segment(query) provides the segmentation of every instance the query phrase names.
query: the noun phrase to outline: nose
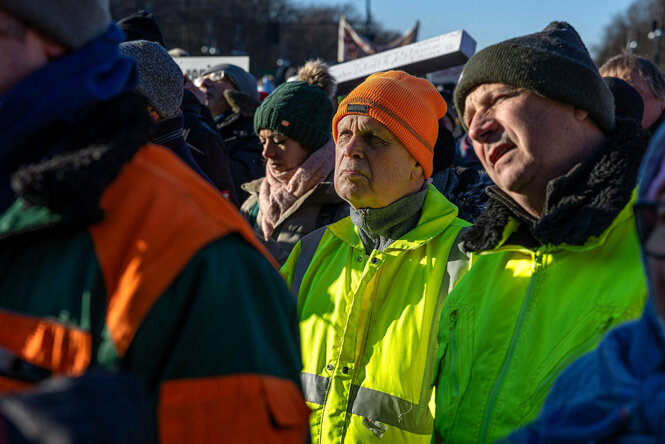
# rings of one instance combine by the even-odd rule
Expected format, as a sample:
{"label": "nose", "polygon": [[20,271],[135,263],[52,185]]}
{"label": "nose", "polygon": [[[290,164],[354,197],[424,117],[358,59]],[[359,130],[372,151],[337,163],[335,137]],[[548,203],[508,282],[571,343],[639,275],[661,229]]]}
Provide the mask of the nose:
{"label": "nose", "polygon": [[491,137],[496,134],[499,128],[499,123],[492,116],[485,113],[476,113],[473,117],[471,123],[468,128],[468,136],[474,141],[481,143],[485,143],[489,142]]}
{"label": "nose", "polygon": [[343,144],[337,144],[336,148],[341,151],[344,156],[355,159],[360,159],[364,158],[364,146],[361,138],[356,135],[354,135]]}
{"label": "nose", "polygon": [[266,140],[263,144],[262,156],[267,159],[271,159],[275,157],[276,155],[276,147],[273,141],[269,140]]}

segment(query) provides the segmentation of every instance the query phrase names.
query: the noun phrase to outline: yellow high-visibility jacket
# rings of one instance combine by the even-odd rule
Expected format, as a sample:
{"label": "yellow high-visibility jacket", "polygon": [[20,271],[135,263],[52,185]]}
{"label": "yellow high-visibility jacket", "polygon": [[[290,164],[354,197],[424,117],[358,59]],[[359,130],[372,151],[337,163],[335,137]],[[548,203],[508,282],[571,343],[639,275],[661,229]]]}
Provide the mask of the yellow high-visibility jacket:
{"label": "yellow high-visibility jacket", "polygon": [[550,244],[531,249],[507,241],[520,224],[513,217],[505,228],[502,241],[495,249],[471,254],[473,267],[450,295],[442,312],[439,336],[435,442],[474,443],[493,443],[536,417],[556,377],[575,359],[594,348],[610,328],[640,315],[647,295],[631,200],[599,237],[590,237],[584,245]]}
{"label": "yellow high-visibility jacket", "polygon": [[356,227],[348,217],[334,224],[314,232],[297,244],[281,272],[298,298],[303,364],[302,381],[306,400],[312,411],[310,422],[313,443],[354,442],[429,443],[433,430],[434,402],[432,385],[438,323],[443,302],[449,291],[468,268],[468,256],[460,251],[458,234],[468,223],[457,218],[457,208],[430,184],[417,226],[381,252],[376,250],[366,255]]}

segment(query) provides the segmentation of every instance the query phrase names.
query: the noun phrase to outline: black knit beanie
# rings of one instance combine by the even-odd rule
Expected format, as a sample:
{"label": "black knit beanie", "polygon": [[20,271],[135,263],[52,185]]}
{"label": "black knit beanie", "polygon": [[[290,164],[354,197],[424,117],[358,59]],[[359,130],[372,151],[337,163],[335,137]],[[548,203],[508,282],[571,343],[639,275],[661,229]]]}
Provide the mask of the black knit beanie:
{"label": "black knit beanie", "polygon": [[118,20],[117,25],[122,29],[126,36],[126,41],[145,40],[153,42],[156,42],[165,47],[163,35],[155,18],[152,14],[142,10],[140,10],[135,13]]}
{"label": "black knit beanie", "polygon": [[[501,83],[523,88],[544,97],[573,105],[588,112],[592,119],[605,134],[613,133],[615,125],[614,107],[612,94],[603,80],[576,30],[567,22],[552,22],[543,31],[511,39],[488,47],[478,52],[467,62],[454,93],[454,100],[459,115],[464,116],[465,97],[478,85],[489,83]],[[462,122],[466,130],[466,123]]]}
{"label": "black knit beanie", "polygon": [[257,134],[263,129],[268,129],[282,134],[297,141],[306,149],[312,151],[316,150],[325,144],[331,136],[331,127],[334,111],[331,101],[321,87],[302,81],[295,81],[282,84],[266,97],[254,114],[254,129]]}

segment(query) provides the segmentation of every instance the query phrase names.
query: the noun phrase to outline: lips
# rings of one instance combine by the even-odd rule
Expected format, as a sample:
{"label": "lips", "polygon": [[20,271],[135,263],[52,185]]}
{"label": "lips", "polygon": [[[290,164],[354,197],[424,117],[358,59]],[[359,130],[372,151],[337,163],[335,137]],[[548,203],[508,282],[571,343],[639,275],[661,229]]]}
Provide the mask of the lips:
{"label": "lips", "polygon": [[515,145],[508,143],[503,143],[492,148],[489,154],[489,158],[488,159],[491,165],[495,165],[498,160],[505,154],[514,148],[515,148]]}
{"label": "lips", "polygon": [[363,178],[361,177],[367,178],[367,175],[361,170],[345,168],[346,169],[341,170],[339,174],[340,177],[346,177],[350,179],[357,178]]}
{"label": "lips", "polygon": [[361,175],[363,174],[356,170],[352,170],[346,169],[347,170],[342,170],[341,173],[343,175]]}

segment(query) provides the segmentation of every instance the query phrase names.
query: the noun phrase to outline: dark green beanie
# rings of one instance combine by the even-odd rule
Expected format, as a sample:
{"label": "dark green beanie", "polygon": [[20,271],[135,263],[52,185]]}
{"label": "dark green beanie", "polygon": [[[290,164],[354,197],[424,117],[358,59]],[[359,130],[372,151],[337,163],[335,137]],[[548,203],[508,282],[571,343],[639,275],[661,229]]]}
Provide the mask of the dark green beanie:
{"label": "dark green beanie", "polygon": [[282,134],[297,141],[306,149],[312,151],[316,150],[325,144],[331,136],[331,126],[334,110],[330,100],[321,88],[303,81],[295,81],[282,84],[266,97],[254,114],[254,129],[257,134],[263,129],[268,129]]}
{"label": "dark green beanie", "polygon": [[463,116],[466,96],[478,85],[489,83],[502,83],[525,89],[547,98],[570,104],[587,111],[599,128],[606,134],[613,133],[615,125],[614,105],[612,94],[600,75],[587,50],[575,29],[567,22],[552,22],[543,31],[511,39],[488,47],[478,52],[467,62],[454,93],[454,100],[459,116]]}

